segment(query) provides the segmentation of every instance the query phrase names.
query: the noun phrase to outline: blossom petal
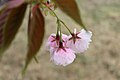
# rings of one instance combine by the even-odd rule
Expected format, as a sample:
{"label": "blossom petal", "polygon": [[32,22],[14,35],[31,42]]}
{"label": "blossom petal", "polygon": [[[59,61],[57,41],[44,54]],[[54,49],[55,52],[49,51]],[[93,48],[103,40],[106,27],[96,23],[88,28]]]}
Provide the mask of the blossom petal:
{"label": "blossom petal", "polygon": [[56,65],[60,65],[65,66],[73,62],[76,57],[73,50],[68,48],[67,47],[65,52],[63,49],[61,49],[58,51],[56,50],[53,55],[51,59]]}
{"label": "blossom petal", "polygon": [[46,45],[46,49],[49,51],[52,44],[52,46],[56,43],[52,42],[50,42],[54,40],[53,36],[56,36],[56,34],[51,34],[48,39]]}
{"label": "blossom petal", "polygon": [[[50,47],[58,47],[58,45],[56,41],[56,34],[51,34],[48,39],[46,45],[47,50],[49,51],[50,49]],[[62,37],[63,41],[66,41],[68,36],[64,34],[62,34]],[[63,43],[63,45],[64,45],[64,44]]]}
{"label": "blossom petal", "polygon": [[78,35],[80,37],[84,39],[87,39],[91,41],[92,32],[90,31],[86,32],[83,28]]}
{"label": "blossom petal", "polygon": [[[87,32],[83,29],[82,29],[77,36],[81,38],[80,39],[76,39],[75,44],[72,38],[70,41],[68,38],[67,46],[74,50],[76,54],[77,53],[80,53],[85,51],[85,49],[86,51],[88,47],[89,49],[89,44],[92,40],[91,41],[92,32],[90,31]],[[71,36],[70,34],[69,39]]]}

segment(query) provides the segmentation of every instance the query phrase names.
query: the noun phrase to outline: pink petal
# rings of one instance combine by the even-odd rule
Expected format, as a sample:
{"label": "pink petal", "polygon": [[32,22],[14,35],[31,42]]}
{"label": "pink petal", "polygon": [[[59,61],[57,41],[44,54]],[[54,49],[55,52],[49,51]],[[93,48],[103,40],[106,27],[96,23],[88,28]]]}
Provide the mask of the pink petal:
{"label": "pink petal", "polygon": [[[46,45],[47,50],[50,50],[51,47],[58,47],[58,43],[57,45],[56,41],[54,41],[56,36],[56,34],[51,34],[48,39]],[[68,36],[64,34],[62,34],[62,37],[63,41],[66,41]]]}
{"label": "pink petal", "polygon": [[72,63],[76,57],[73,50],[68,48],[65,48],[66,51],[65,51],[62,49],[59,50],[59,51],[56,49],[52,57],[51,56],[51,60],[57,65],[60,65],[65,66]]}
{"label": "pink petal", "polygon": [[[89,44],[91,41],[92,32],[88,31],[87,33],[86,31],[82,29],[78,35],[76,35],[82,39],[76,39],[75,45],[73,41],[74,40],[68,40],[67,42],[67,46],[74,50],[76,54],[77,53],[80,53],[85,51],[85,49],[86,51],[88,47],[89,49]],[[69,39],[71,36],[70,34]]]}
{"label": "pink petal", "polygon": [[84,38],[82,39],[86,39],[91,40],[92,32],[90,31],[86,32],[83,28],[78,35],[78,36]]}
{"label": "pink petal", "polygon": [[48,39],[46,44],[46,48],[49,52],[51,46],[56,46],[56,43],[54,42],[50,42],[54,40],[53,36],[56,36],[56,34],[51,34]]}

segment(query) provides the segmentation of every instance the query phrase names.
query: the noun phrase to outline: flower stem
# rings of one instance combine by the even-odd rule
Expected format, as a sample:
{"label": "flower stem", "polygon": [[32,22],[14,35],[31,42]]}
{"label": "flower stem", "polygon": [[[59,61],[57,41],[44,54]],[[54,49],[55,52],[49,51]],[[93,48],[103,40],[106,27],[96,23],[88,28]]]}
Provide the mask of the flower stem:
{"label": "flower stem", "polygon": [[62,35],[61,26],[59,18],[57,21],[58,27],[57,34],[61,35],[60,36],[60,42],[62,42]]}
{"label": "flower stem", "polygon": [[[59,34],[59,32],[60,28],[58,24],[57,28],[57,32],[56,36],[60,35]],[[59,20],[58,19],[56,23],[59,24]]]}
{"label": "flower stem", "polygon": [[60,21],[65,27],[66,29],[67,27],[67,29],[71,35],[72,33],[65,23],[61,20]]}
{"label": "flower stem", "polygon": [[[59,21],[59,24],[58,25],[61,23],[62,23],[69,32],[71,35],[72,33],[65,23],[61,20],[51,8],[47,6],[43,3],[54,15],[57,19],[57,24]],[[59,27],[60,26],[58,26],[58,27]],[[58,29],[57,28],[57,30],[58,30]]]}

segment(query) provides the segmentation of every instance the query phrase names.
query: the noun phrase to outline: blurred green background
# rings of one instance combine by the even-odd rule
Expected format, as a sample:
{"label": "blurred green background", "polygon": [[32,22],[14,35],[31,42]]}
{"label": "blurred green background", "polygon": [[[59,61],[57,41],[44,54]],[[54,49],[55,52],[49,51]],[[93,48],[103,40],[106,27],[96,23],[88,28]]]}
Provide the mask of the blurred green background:
{"label": "blurred green background", "polygon": [[[82,18],[87,27],[87,28],[93,32],[92,43],[90,44],[90,48],[83,54],[78,54],[76,60],[71,64],[65,67],[57,66],[53,64],[50,60],[49,52],[46,51],[45,46],[46,41],[48,37],[51,33],[56,32],[56,24],[55,20],[56,19],[51,16],[46,16],[46,32],[43,45],[37,56],[39,62],[38,64],[33,60],[29,66],[25,76],[24,80],[120,80],[120,0],[77,0],[79,6],[81,10]],[[26,15],[26,17],[15,39],[10,47],[5,53],[1,62],[0,63],[0,80],[21,80],[20,75],[20,73],[24,65],[27,48],[27,20],[28,15]],[[58,9],[56,12],[59,17],[71,28],[71,30],[75,28],[75,26],[78,30],[82,29],[72,20],[60,11]],[[66,29],[63,28],[62,32],[68,34],[66,30]]]}

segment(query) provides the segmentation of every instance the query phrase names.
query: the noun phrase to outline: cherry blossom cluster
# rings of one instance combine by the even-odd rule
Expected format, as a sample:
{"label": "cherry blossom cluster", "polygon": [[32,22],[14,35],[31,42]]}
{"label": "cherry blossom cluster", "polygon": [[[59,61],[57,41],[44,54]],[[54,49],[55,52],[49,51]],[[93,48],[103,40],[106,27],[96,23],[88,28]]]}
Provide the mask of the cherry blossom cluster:
{"label": "cherry blossom cluster", "polygon": [[52,60],[56,65],[60,65],[65,66],[69,64],[70,64],[75,60],[76,56],[77,53],[81,53],[88,49],[89,48],[89,44],[92,40],[91,39],[92,33],[91,31],[87,31],[83,29],[81,31],[77,32],[76,29],[75,29],[73,33],[72,33],[68,36],[64,34],[51,34],[48,39],[47,42],[47,48],[50,53],[51,58],[51,62]]}
{"label": "cherry blossom cluster", "polygon": [[[51,34],[49,37],[47,41],[47,45],[46,46],[48,51],[50,52],[51,60],[52,61],[57,65],[60,65],[65,66],[71,63],[75,60],[77,52],[78,53],[82,53],[89,47],[89,43],[93,40],[91,40],[92,33],[93,32],[82,29],[81,31],[77,32],[75,28],[73,33],[72,33],[69,28],[57,15],[54,11],[55,5],[55,4],[51,2],[53,1],[48,0],[44,2],[43,1],[43,6],[46,6],[44,7],[43,8],[43,12],[45,13],[51,11],[54,16],[55,18],[56,16],[57,22],[56,22],[58,25],[57,30],[57,34]],[[69,36],[62,33],[61,30],[61,24],[65,26],[64,27],[68,30],[70,34]]]}

